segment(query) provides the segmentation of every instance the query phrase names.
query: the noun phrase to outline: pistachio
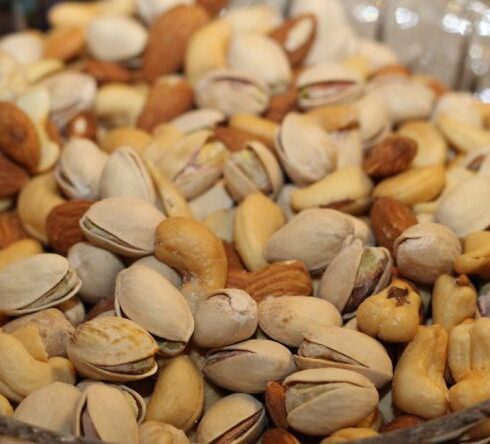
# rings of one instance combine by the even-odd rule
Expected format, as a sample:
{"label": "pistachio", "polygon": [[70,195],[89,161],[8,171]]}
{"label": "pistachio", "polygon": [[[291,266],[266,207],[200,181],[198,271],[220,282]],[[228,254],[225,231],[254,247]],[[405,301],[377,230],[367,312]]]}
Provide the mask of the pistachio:
{"label": "pistachio", "polygon": [[387,136],[391,128],[391,123],[385,103],[380,97],[372,93],[368,93],[355,104],[359,114],[359,123],[362,142],[365,148],[372,146],[380,142]]}
{"label": "pistachio", "polygon": [[135,322],[155,337],[161,354],[168,356],[172,356],[182,352],[190,338],[194,329],[194,319],[185,299],[175,287],[161,275],[148,267],[134,265],[129,268],[120,272],[117,277],[115,285],[115,311],[118,316],[127,318]]}
{"label": "pistachio", "polygon": [[229,128],[233,130],[238,130],[247,133],[249,137],[252,137],[260,141],[270,148],[272,149],[274,146],[277,133],[279,127],[278,124],[266,118],[260,117],[256,115],[241,113],[230,116],[229,123]]}
{"label": "pistachio", "polygon": [[179,273],[169,266],[162,262],[152,255],[153,256],[147,256],[137,260],[131,265],[138,266],[144,266],[149,268],[156,272],[162,276],[171,283],[174,287],[178,289],[182,286],[182,278]]}
{"label": "pistachio", "polygon": [[[212,215],[218,212],[231,210],[233,206],[234,202],[228,191],[224,180],[220,180],[211,188],[196,198],[192,200],[189,204],[190,209],[194,217],[199,220],[206,220]],[[226,162],[225,164],[225,170],[226,168]]]}
{"label": "pistachio", "polygon": [[214,128],[219,124],[223,123],[226,119],[226,116],[220,111],[212,108],[189,111],[171,120],[169,123],[175,127],[184,134],[188,134],[202,130],[210,130]]}
{"label": "pistachio", "polygon": [[141,444],[155,444],[169,442],[173,444],[188,444],[190,443],[184,432],[169,424],[156,421],[145,421],[139,428],[139,436]]}
{"label": "pistachio", "polygon": [[365,438],[370,438],[375,437],[379,434],[376,431],[370,428],[352,427],[338,430],[329,437],[321,441],[320,444],[330,444],[346,442],[354,440],[361,440]]}
{"label": "pistachio", "polygon": [[258,324],[257,305],[255,301],[245,291],[237,289],[223,289],[211,293],[206,300],[202,302],[195,316],[195,322],[194,341],[198,346],[208,348],[225,346],[248,339],[254,334]]}
{"label": "pistachio", "polygon": [[290,347],[299,347],[308,329],[318,329],[331,326],[340,326],[342,323],[341,316],[334,306],[328,302],[315,297],[305,296],[283,296],[279,297],[270,297],[262,301],[259,305],[259,325],[262,331],[273,339],[282,343]]}
{"label": "pistachio", "polygon": [[255,442],[262,434],[266,427],[267,421],[264,406],[255,398],[247,394],[236,393],[225,397],[217,402],[206,412],[199,425],[197,431],[197,441],[205,444],[212,443],[219,444],[223,444],[227,443],[236,444],[240,442],[247,443]]}
{"label": "pistachio", "polygon": [[12,56],[3,50],[0,50],[0,67],[1,65],[0,74],[0,99],[3,101],[14,101],[28,88],[28,82],[21,64]]}
{"label": "pistachio", "polygon": [[453,269],[453,264],[457,257],[461,254],[462,250],[460,242],[455,233],[447,227],[443,225],[431,223],[424,223],[415,225],[405,230],[396,240],[394,246],[394,252],[398,268],[401,274],[418,282],[432,284],[440,274],[451,273]]}
{"label": "pistachio", "polygon": [[336,368],[352,370],[368,378],[377,388],[381,388],[390,381],[393,375],[393,368],[391,360],[383,346],[378,341],[363,333],[333,325],[331,326],[313,326],[306,331],[295,358],[296,363],[300,369],[317,368]]}
{"label": "pistachio", "polygon": [[132,127],[119,127],[105,133],[101,139],[99,139],[101,149],[110,155],[114,151],[122,146],[129,146],[139,153],[144,152],[145,148],[149,145],[153,138],[145,131],[141,129]]}
{"label": "pistachio", "polygon": [[39,32],[33,31],[26,31],[22,32],[14,32],[3,37],[0,43],[0,49],[5,52],[16,58],[18,62],[24,65],[28,65],[34,63],[42,58],[43,48],[43,37]]}
{"label": "pistachio", "polygon": [[91,206],[80,221],[80,225],[86,237],[96,245],[113,252],[132,257],[141,257],[153,253],[155,240],[155,233],[156,227],[166,217],[150,204],[142,200],[126,197],[115,197],[102,200]]}
{"label": "pistachio", "polygon": [[296,369],[292,355],[288,349],[277,342],[260,339],[254,339],[210,351],[207,356],[203,372],[210,380],[219,386],[235,392],[256,393],[265,392],[267,381],[282,380]]}
{"label": "pistachio", "polygon": [[342,428],[354,425],[368,415],[374,408],[378,401],[378,394],[373,384],[365,377],[350,370],[329,368],[303,370],[293,374],[286,378],[283,384],[286,388],[286,401],[287,419],[292,428],[305,434],[325,436]]}
{"label": "pistachio", "polygon": [[143,379],[156,373],[157,365],[154,359],[154,355],[158,350],[158,345],[149,333],[130,320],[109,316],[107,317],[100,317],[84,323],[77,327],[68,345],[68,355],[80,374],[97,380],[116,381],[130,381]]}
{"label": "pistachio", "polygon": [[12,416],[14,410],[10,403],[6,397],[0,394],[0,414],[3,416]]}
{"label": "pistachio", "polygon": [[461,152],[466,153],[478,150],[487,146],[490,144],[490,131],[456,120],[454,118],[444,115],[438,117],[436,123],[438,128],[451,146]]}

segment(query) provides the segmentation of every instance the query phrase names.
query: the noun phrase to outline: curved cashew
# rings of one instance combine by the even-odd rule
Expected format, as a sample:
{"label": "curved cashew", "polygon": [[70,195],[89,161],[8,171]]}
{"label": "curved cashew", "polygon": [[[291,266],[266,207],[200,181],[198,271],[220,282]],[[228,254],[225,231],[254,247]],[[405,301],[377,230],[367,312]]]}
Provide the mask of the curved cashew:
{"label": "curved cashew", "polygon": [[404,412],[430,419],[444,415],[448,409],[448,391],[444,379],[447,351],[448,335],[445,329],[439,325],[425,327],[419,327],[417,334],[404,351],[396,367],[393,380],[393,403]]}
{"label": "curved cashew", "polygon": [[155,254],[157,258],[182,274],[185,283],[181,290],[188,301],[192,310],[196,309],[198,304],[206,295],[215,290],[226,287],[228,267],[226,255],[223,244],[204,224],[190,218],[178,217],[170,217],[159,224],[156,233]]}
{"label": "curved cashew", "polygon": [[11,416],[13,413],[13,408],[7,398],[2,395],[0,395],[0,415],[7,416]]}

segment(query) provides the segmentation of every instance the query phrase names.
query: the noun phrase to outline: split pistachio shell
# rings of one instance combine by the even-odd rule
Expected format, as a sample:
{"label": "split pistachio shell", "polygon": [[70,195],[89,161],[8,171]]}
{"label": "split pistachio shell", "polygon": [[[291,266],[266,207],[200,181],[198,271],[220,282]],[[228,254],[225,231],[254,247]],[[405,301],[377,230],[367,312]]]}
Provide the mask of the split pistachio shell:
{"label": "split pistachio shell", "polygon": [[214,443],[219,444],[223,444],[228,443],[232,444],[247,443],[252,443],[259,439],[266,427],[267,422],[265,408],[258,400],[250,395],[241,393],[236,393],[225,397],[217,402],[206,412],[199,425],[197,431],[197,441],[206,444]]}
{"label": "split pistachio shell", "polygon": [[259,269],[268,264],[264,252],[265,245],[274,233],[281,228],[285,221],[281,209],[271,200],[260,193],[256,193],[248,196],[239,206],[236,212],[234,224],[234,231],[235,245],[242,259],[249,270],[253,271]]}
{"label": "split pistachio shell", "polygon": [[210,380],[219,386],[235,392],[256,393],[261,393],[265,391],[267,382],[281,380],[294,371],[295,367],[293,356],[287,348],[276,342],[268,340],[257,339],[246,341],[214,350],[208,353],[203,371]]}
{"label": "split pistachio shell", "polygon": [[224,289],[213,292],[206,300],[201,303],[195,316],[195,322],[194,341],[198,346],[208,348],[221,347],[236,343],[250,338],[256,331],[258,323],[257,305],[247,292],[237,289]]}
{"label": "split pistachio shell", "polygon": [[262,192],[275,198],[282,187],[284,182],[281,169],[274,155],[261,142],[249,142],[246,149],[231,154],[225,164],[224,171],[224,176],[226,183],[231,195],[236,201],[240,202],[248,195],[258,192]]}
{"label": "split pistachio shell", "polygon": [[381,388],[390,381],[393,375],[393,367],[390,357],[381,343],[367,335],[357,331],[337,326],[319,327],[313,326],[304,333],[304,339],[299,347],[298,354],[295,358],[296,363],[300,369],[317,368],[337,368],[355,371],[369,379],[377,388]]}
{"label": "split pistachio shell", "polygon": [[87,139],[73,138],[65,145],[59,162],[54,173],[57,183],[66,195],[73,199],[97,199],[99,196],[99,187],[100,179],[108,158],[108,156],[103,152],[91,141]]}
{"label": "split pistachio shell", "polygon": [[135,322],[154,336],[159,346],[160,353],[171,356],[175,355],[183,351],[194,330],[194,319],[185,299],[182,295],[170,282],[157,272],[147,267],[134,265],[129,268],[120,272],[117,277],[115,287],[115,309],[118,316],[125,317]]}
{"label": "split pistachio shell", "polygon": [[298,77],[297,84],[299,92],[299,104],[301,108],[306,109],[330,104],[350,102],[358,97],[363,91],[363,82],[359,75],[354,71],[339,64],[325,62],[316,65],[307,69]]}
{"label": "split pistachio shell", "polygon": [[482,148],[484,149],[474,151],[469,153],[465,156],[461,157],[457,163],[457,164],[466,169],[473,172],[487,176],[490,176],[490,148]]}
{"label": "split pistachio shell", "polygon": [[456,120],[448,116],[444,115],[438,118],[436,122],[438,128],[451,146],[452,146],[461,152],[466,153],[484,148],[490,146],[490,131]]}
{"label": "split pistachio shell", "polygon": [[367,94],[355,104],[359,114],[360,134],[364,147],[370,147],[380,142],[389,134],[391,126],[391,122],[386,105],[382,98],[374,94]]}
{"label": "split pistachio shell", "polygon": [[430,284],[434,283],[439,275],[452,272],[454,261],[462,252],[461,244],[455,233],[449,228],[443,225],[432,223],[427,223],[423,224],[418,224],[408,228],[397,238],[394,245],[394,249],[397,266],[401,274],[418,282]]}
{"label": "split pistachio shell", "polygon": [[153,256],[147,256],[137,260],[131,265],[136,266],[144,266],[149,268],[158,273],[172,284],[174,287],[179,288],[182,286],[182,278],[180,274],[172,268],[162,262],[152,255]]}
{"label": "split pistachio shell", "polygon": [[191,430],[202,413],[204,401],[204,385],[202,375],[197,367],[188,356],[182,355],[167,361],[159,372],[158,379],[152,394],[148,407],[146,418],[148,420],[155,420],[165,422],[185,431]]}
{"label": "split pistachio shell", "polygon": [[436,212],[435,217],[436,221],[449,227],[460,237],[464,237],[473,232],[486,229],[490,224],[490,179],[483,175],[477,175],[465,180],[452,190],[442,197]]}
{"label": "split pistachio shell", "polygon": [[296,113],[290,113],[284,118],[276,139],[276,151],[281,162],[289,177],[298,185],[308,185],[321,179],[329,173],[335,168],[336,155],[334,143],[329,136],[312,118]]}
{"label": "split pistachio shell", "polygon": [[64,315],[69,322],[75,327],[81,324],[85,320],[86,312],[85,307],[81,300],[76,296],[58,305],[57,307]]}
{"label": "split pistachio shell", "polygon": [[65,258],[59,255],[46,253],[33,256],[14,263],[0,270],[0,311],[6,314],[17,315],[30,313],[54,306],[72,297],[78,290],[81,284],[80,280]]}
{"label": "split pistachio shell", "polygon": [[76,388],[71,385],[61,382],[54,382],[31,393],[19,404],[14,413],[13,418],[31,425],[40,427],[63,434],[72,434],[71,428],[75,417],[76,406],[81,397],[81,392]]}
{"label": "split pistachio shell", "polygon": [[113,252],[132,257],[142,257],[153,253],[155,241],[155,230],[159,223],[166,217],[150,204],[142,200],[126,197],[116,197],[102,200],[91,206],[80,221],[80,225],[86,237],[96,245]]}
{"label": "split pistachio shell", "polygon": [[338,253],[347,237],[354,234],[354,228],[351,222],[341,213],[335,210],[325,209],[308,209],[295,216],[283,227],[270,237],[265,246],[264,253],[266,258],[272,262],[278,262],[290,260],[299,260],[304,262],[309,271],[316,271],[324,269]]}
{"label": "split pistachio shell", "polygon": [[138,441],[138,426],[132,410],[126,401],[121,391],[114,387],[108,385],[97,383],[89,386],[83,393],[77,405],[75,415],[72,424],[73,430],[76,435],[90,440],[95,440],[99,439],[110,442],[117,442],[123,444],[132,444]]}
{"label": "split pistachio shell", "polygon": [[291,375],[285,379],[287,420],[291,427],[304,434],[325,436],[342,428],[355,425],[371,413],[378,403],[379,397],[375,387],[367,378],[355,372],[343,369],[329,368],[324,369],[320,368],[300,371]]}
{"label": "split pistachio shell", "polygon": [[284,296],[280,297],[271,297],[266,299],[259,304],[259,325],[262,331],[273,339],[290,347],[299,347],[304,338],[305,332],[310,328],[314,329],[323,327],[334,326],[339,326],[343,323],[340,314],[336,308],[328,302],[321,299],[309,296]]}
{"label": "split pistachio shell", "polygon": [[482,116],[477,107],[478,101],[472,94],[464,92],[449,92],[440,97],[434,109],[433,118],[437,121],[438,117],[444,115],[450,117],[454,120],[479,128],[483,127]]}
{"label": "split pistachio shell", "polygon": [[241,72],[230,70],[218,70],[210,73],[201,79],[196,86],[196,103],[201,108],[215,108],[230,116],[241,113],[252,114],[261,114],[268,106],[270,96],[269,87],[259,79],[250,75]]}
{"label": "split pistachio shell", "polygon": [[124,264],[118,256],[111,252],[88,243],[78,243],[71,247],[68,253],[67,258],[70,264],[82,281],[82,285],[79,292],[80,298],[87,303],[96,303],[105,298],[111,297],[114,290],[115,280],[118,273],[124,269]]}
{"label": "split pistachio shell", "polygon": [[97,59],[107,61],[124,61],[140,55],[146,45],[148,34],[146,30],[140,23],[133,19],[128,17],[103,15],[92,20],[87,29],[87,44],[89,52]]}
{"label": "split pistachio shell", "polygon": [[346,243],[336,257],[331,261],[322,277],[319,296],[332,303],[341,313],[353,313],[364,299],[384,289],[389,283],[391,279],[393,264],[390,252],[386,248],[378,247],[370,247],[364,248],[361,239],[356,239]]}
{"label": "split pistachio shell", "polygon": [[190,444],[190,442],[183,431],[169,424],[157,421],[147,421],[139,426],[139,434],[140,444],[157,444],[161,443],[182,444]]}
{"label": "split pistachio shell", "polygon": [[217,109],[209,108],[202,108],[204,109],[195,110],[184,113],[170,121],[169,124],[175,127],[184,134],[188,134],[202,130],[210,130],[214,128],[219,124],[223,123],[226,119],[226,115]]}
{"label": "split pistachio shell", "polygon": [[152,180],[143,162],[140,157],[132,147],[121,147],[111,154],[106,163],[100,177],[100,194],[101,198],[119,197],[131,197],[147,201],[153,204],[156,198]]}
{"label": "split pistachio shell", "polygon": [[240,34],[233,38],[230,45],[228,56],[229,65],[231,68],[253,76],[267,84],[272,94],[280,94],[286,90],[291,80],[292,76],[290,65],[285,53],[276,41],[268,37],[256,34]]}
{"label": "split pistachio shell", "polygon": [[347,167],[338,170],[328,175],[319,181],[303,189],[299,189],[292,193],[291,200],[293,208],[298,211],[314,207],[327,207],[338,209],[351,214],[358,214],[363,212],[369,205],[371,201],[371,193],[373,189],[373,183],[360,167]]}
{"label": "split pistachio shell", "polygon": [[[224,180],[220,180],[211,188],[190,202],[188,203],[194,217],[199,220],[204,220],[214,213],[221,210],[230,210],[234,207],[234,202],[228,191]],[[226,168],[226,162],[225,164],[225,170]]]}
{"label": "split pistachio shell", "polygon": [[158,345],[149,333],[130,320],[116,317],[100,317],[84,323],[77,327],[68,346],[68,355],[80,374],[93,379],[111,381],[130,381],[143,379],[156,373],[158,367],[153,357],[158,350]]}

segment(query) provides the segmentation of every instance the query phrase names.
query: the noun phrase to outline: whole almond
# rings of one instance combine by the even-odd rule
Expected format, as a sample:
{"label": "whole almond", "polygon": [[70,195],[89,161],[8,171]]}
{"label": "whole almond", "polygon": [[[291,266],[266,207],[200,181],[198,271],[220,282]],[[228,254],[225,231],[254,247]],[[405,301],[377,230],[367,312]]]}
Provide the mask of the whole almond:
{"label": "whole almond", "polygon": [[415,426],[424,422],[424,419],[417,416],[411,415],[402,415],[395,418],[391,421],[383,426],[380,430],[381,433],[386,433],[391,432],[396,430],[400,430]]}
{"label": "whole almond", "polygon": [[3,213],[0,213],[0,249],[6,248],[8,246],[19,240],[27,238],[28,236],[23,227],[19,217],[15,213],[11,212],[7,212]]}
{"label": "whole almond", "polygon": [[13,196],[19,192],[22,187],[26,184],[29,179],[27,172],[24,169],[8,159],[7,157],[0,153],[0,198],[4,198]]}
{"label": "whole almond", "polygon": [[259,140],[256,136],[246,131],[241,130],[236,128],[228,127],[217,127],[214,131],[214,135],[217,140],[225,144],[228,149],[233,152],[236,151],[240,151],[246,148],[249,142]]}
{"label": "whole almond", "polygon": [[243,270],[245,270],[245,268],[238,253],[233,244],[229,243],[230,242],[223,241],[223,243],[228,262],[228,269]]}
{"label": "whole almond", "polygon": [[101,84],[113,82],[127,83],[131,81],[133,76],[129,70],[116,63],[90,59],[86,61],[84,69],[85,72],[95,78],[96,81]]}
{"label": "whole almond", "polygon": [[394,242],[406,229],[418,223],[417,219],[411,208],[400,202],[394,199],[386,197],[382,197],[375,200],[370,213],[372,227],[377,241],[380,246],[385,247],[392,251]]}
{"label": "whole almond", "polygon": [[288,429],[289,425],[287,419],[287,414],[285,402],[286,402],[286,390],[279,382],[272,381],[267,384],[265,394],[265,402],[268,413],[274,424],[274,425],[280,429]]}
{"label": "whole almond", "polygon": [[287,55],[292,67],[301,65],[311,48],[315,39],[317,24],[315,16],[311,14],[307,14],[296,17],[285,22],[270,33],[270,37],[274,39],[284,50]]}
{"label": "whole almond", "polygon": [[286,431],[281,429],[270,429],[265,432],[261,439],[262,444],[301,444],[293,435]]}
{"label": "whole almond", "polygon": [[294,111],[297,107],[298,91],[295,85],[291,85],[288,90],[281,94],[272,96],[269,104],[269,108],[265,115],[265,118],[277,123],[281,123],[285,116],[290,112]]}
{"label": "whole almond", "polygon": [[146,131],[151,132],[157,126],[170,120],[191,109],[193,105],[193,91],[191,86],[184,80],[175,82],[176,83],[164,82],[157,83],[151,90],[141,113],[138,119],[137,126]]}
{"label": "whole almond", "polygon": [[216,16],[217,15],[228,5],[229,1],[230,0],[197,0],[197,3],[201,6],[205,8],[212,16]]}
{"label": "whole almond", "polygon": [[381,142],[370,149],[364,161],[363,166],[364,170],[370,177],[377,178],[384,178],[404,172],[409,168],[412,161],[415,157],[417,153],[417,142],[409,137],[395,135],[386,138]]}
{"label": "whole almond", "polygon": [[79,224],[81,218],[93,203],[92,201],[80,200],[72,200],[61,204],[53,208],[48,215],[46,222],[46,230],[49,243],[54,250],[61,254],[67,254],[70,247],[79,242],[81,242],[85,239]]}
{"label": "whole almond", "polygon": [[31,171],[35,170],[39,163],[41,154],[39,138],[35,127],[29,116],[22,110],[14,104],[7,102],[0,102],[0,149],[4,154],[17,163]]}
{"label": "whole almond", "polygon": [[158,17],[156,19],[151,26],[149,34],[148,42],[143,59],[143,74],[148,81],[153,81],[159,77],[166,74],[175,73],[182,69],[188,43],[193,34],[211,19],[206,9],[198,5],[183,5],[171,9]]}
{"label": "whole almond", "polygon": [[269,296],[278,297],[286,295],[303,295],[307,296],[312,294],[312,280],[304,264],[300,261],[289,261],[272,264],[254,272],[250,272],[234,269],[229,269],[227,287],[241,289],[247,292],[258,303]]}

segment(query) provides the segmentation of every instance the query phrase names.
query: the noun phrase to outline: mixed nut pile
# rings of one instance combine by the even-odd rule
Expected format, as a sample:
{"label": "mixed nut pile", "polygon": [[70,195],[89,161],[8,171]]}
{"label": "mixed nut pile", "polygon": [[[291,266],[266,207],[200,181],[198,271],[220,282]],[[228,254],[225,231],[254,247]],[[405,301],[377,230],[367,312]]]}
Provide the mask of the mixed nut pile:
{"label": "mixed nut pile", "polygon": [[[0,39],[0,414],[61,434],[115,443],[284,444],[345,442],[404,428],[459,411],[490,398],[490,220],[490,107],[465,93],[453,92],[433,77],[411,73],[385,45],[356,37],[336,0],[295,1],[287,19],[267,5],[222,12],[227,0],[105,0],[89,3],[64,2],[51,9],[49,32],[24,31]],[[471,438],[490,437],[490,419],[468,431]],[[4,435],[0,443],[20,442]]]}

